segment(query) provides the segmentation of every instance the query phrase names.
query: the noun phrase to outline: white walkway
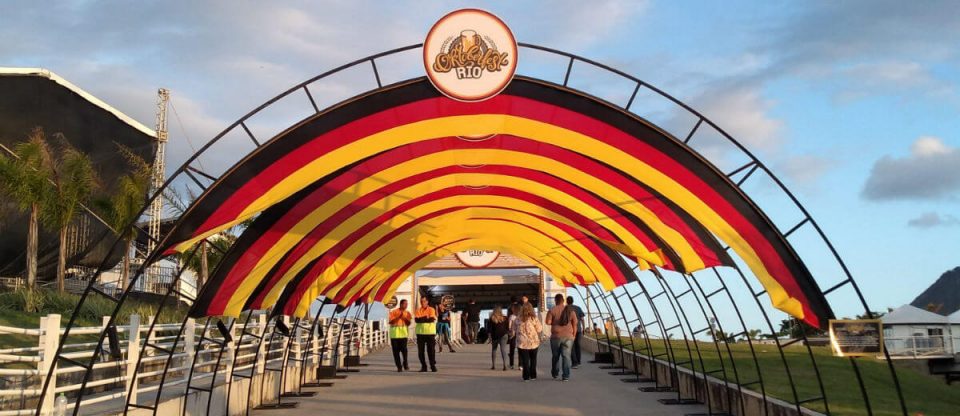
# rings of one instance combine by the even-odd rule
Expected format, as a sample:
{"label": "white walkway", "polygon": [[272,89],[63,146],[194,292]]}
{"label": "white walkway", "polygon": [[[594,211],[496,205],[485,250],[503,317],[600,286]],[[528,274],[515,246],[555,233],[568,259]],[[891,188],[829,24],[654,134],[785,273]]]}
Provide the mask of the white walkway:
{"label": "white walkway", "polygon": [[[585,363],[573,372],[570,381],[563,383],[551,378],[549,368],[550,348],[541,348],[538,358],[538,381],[522,382],[519,370],[510,371],[490,370],[490,345],[472,345],[461,348],[457,353],[444,352],[437,355],[439,373],[420,373],[415,346],[410,344],[410,367],[415,371],[400,373],[396,372],[389,349],[364,357],[363,361],[367,366],[341,380],[335,380],[332,387],[313,389],[319,392],[315,397],[283,400],[299,401],[299,409],[253,411],[258,416],[283,414],[322,415],[514,415],[678,415],[706,412],[705,406],[670,406],[659,403],[656,399],[677,397],[675,393],[647,393],[638,391],[638,384],[620,382],[621,376],[610,375],[596,364]],[[584,361],[592,360],[592,354],[584,353]]]}

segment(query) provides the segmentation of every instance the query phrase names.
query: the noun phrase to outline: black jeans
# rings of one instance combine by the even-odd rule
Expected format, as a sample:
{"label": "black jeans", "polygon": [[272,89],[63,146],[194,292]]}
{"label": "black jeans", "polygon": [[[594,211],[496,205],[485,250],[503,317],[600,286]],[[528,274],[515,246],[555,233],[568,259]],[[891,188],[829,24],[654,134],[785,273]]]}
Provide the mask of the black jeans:
{"label": "black jeans", "polygon": [[418,357],[421,364],[421,370],[426,369],[427,365],[425,359],[425,351],[429,359],[430,368],[435,370],[436,366],[435,354],[436,342],[436,335],[426,335],[416,334],[417,341],[418,353]]}
{"label": "black jeans", "polygon": [[522,368],[522,376],[524,380],[537,379],[537,357],[538,349],[527,349],[519,348],[519,363]]}
{"label": "black jeans", "polygon": [[582,337],[582,332],[577,332],[574,341],[573,345],[571,358],[572,366],[579,366],[581,363],[581,349],[580,345]]}
{"label": "black jeans", "polygon": [[[408,360],[407,338],[390,338],[393,356],[398,370],[402,368],[409,369]],[[401,353],[402,355],[402,362],[401,359]]]}
{"label": "black jeans", "polygon": [[517,349],[517,341],[516,337],[511,337],[513,338],[509,338],[509,364],[512,369],[514,367],[514,363],[515,353]]}

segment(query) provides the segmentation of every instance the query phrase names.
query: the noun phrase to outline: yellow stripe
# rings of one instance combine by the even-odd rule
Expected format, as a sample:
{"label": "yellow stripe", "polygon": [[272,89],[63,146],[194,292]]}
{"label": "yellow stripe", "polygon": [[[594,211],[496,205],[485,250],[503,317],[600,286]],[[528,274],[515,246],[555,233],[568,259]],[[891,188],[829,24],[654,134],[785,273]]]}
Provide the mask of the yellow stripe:
{"label": "yellow stripe", "polygon": [[719,215],[693,193],[662,172],[619,149],[580,133],[538,121],[504,114],[480,114],[438,118],[412,123],[385,130],[348,144],[318,157],[277,184],[246,208],[235,220],[209,231],[202,236],[182,244],[180,248],[190,247],[201,238],[227,228],[248,218],[302,189],[318,178],[325,176],[349,164],[380,152],[428,138],[469,135],[480,131],[492,134],[508,134],[554,144],[607,163],[649,186],[689,213],[734,250],[748,265],[766,289],[775,307],[799,318],[804,317],[800,302],[788,296],[784,289],[769,273],[750,245]]}
{"label": "yellow stripe", "polygon": [[[568,255],[558,252],[547,254],[535,247],[513,238],[504,239],[500,237],[480,238],[452,244],[428,256],[412,265],[408,270],[417,270],[437,259],[455,252],[473,248],[482,247],[486,249],[493,249],[513,254],[533,264],[537,263],[534,258],[544,264],[546,269],[553,279],[561,283],[565,281],[572,284],[579,284],[575,277],[564,272],[564,266],[558,263],[575,263],[566,256]],[[312,285],[310,289],[299,300],[294,316],[304,316],[309,309],[311,302],[319,296],[333,293]],[[394,281],[386,292],[384,298],[389,298],[397,289],[412,273],[408,271],[402,274],[400,279]],[[365,298],[368,303],[374,301],[373,295],[385,281],[381,280],[369,291],[373,292]],[[605,290],[612,290],[615,286],[612,281],[604,279],[599,282]],[[406,254],[408,257],[404,264],[420,254],[415,250]],[[590,275],[584,275],[584,279],[589,283],[595,282]],[[457,240],[456,236],[450,240]]]}
{"label": "yellow stripe", "polygon": [[[662,259],[660,255],[651,253],[636,237],[611,218],[580,200],[541,183],[511,176],[482,173],[459,173],[440,177],[419,183],[383,198],[339,225],[337,229],[326,236],[285,274],[280,281],[266,296],[266,304],[272,304],[281,293],[284,285],[311,261],[327,250],[359,226],[367,223],[387,209],[436,190],[457,186],[501,186],[525,191],[571,208],[596,222],[627,243],[627,247],[608,241],[608,245],[619,251],[642,258]],[[360,182],[348,192],[341,193],[327,201],[298,223],[265,253],[231,297],[225,315],[238,314],[259,283],[284,255],[298,243],[314,228],[336,212],[368,193],[377,192],[382,185],[393,182],[425,169],[433,169],[458,163],[458,158],[476,157],[476,152],[462,150],[439,153],[434,156],[422,158],[427,167],[419,170],[414,163],[404,164]],[[620,201],[628,200],[628,196],[620,190],[601,181],[584,179],[591,177],[579,171],[545,158],[528,158],[527,161],[542,163],[542,168],[565,179],[584,181],[586,190]],[[656,215],[639,204],[624,204],[624,208],[649,224],[653,230],[659,230],[665,242],[674,243],[673,249],[685,258],[699,258],[687,240],[680,234],[660,221]],[[522,162],[523,154],[492,149],[487,156],[505,162]],[[551,218],[576,225],[553,214]],[[543,210],[535,211],[528,204],[524,209],[546,214]]]}
{"label": "yellow stripe", "polygon": [[[542,248],[547,252],[558,244],[543,235],[519,225],[500,221],[465,221],[469,217],[493,217],[516,219],[566,244],[585,259],[593,259],[593,262],[574,264],[571,272],[582,274],[592,274],[605,270],[579,241],[572,241],[568,234],[548,223],[534,217],[504,210],[484,208],[472,208],[443,215],[419,224],[380,245],[366,258],[358,258],[361,253],[391,231],[427,214],[447,206],[442,200],[436,204],[426,204],[397,218],[397,222],[379,227],[356,242],[325,272],[319,282],[332,282],[340,277],[339,282],[332,285],[327,293],[338,293],[354,275],[392,251],[415,249],[415,253],[425,252],[445,242],[465,237],[475,237],[487,235],[504,236],[516,233],[527,237],[523,240]],[[378,263],[368,275],[352,288],[348,288],[347,297],[372,276],[396,270],[412,258],[388,257]],[[343,271],[356,260],[359,264],[350,275],[343,277]],[[479,228],[477,223],[484,223]]]}

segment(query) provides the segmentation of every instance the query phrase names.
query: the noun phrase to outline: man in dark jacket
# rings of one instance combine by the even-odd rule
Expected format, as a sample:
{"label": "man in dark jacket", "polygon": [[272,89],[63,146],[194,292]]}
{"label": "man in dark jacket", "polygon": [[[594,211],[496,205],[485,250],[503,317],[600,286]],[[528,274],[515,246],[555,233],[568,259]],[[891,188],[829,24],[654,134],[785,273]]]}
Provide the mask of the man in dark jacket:
{"label": "man in dark jacket", "polygon": [[584,328],[584,319],[585,315],[582,309],[578,306],[574,304],[573,296],[568,296],[566,302],[572,311],[576,314],[578,322],[576,335],[573,343],[572,354],[571,353],[572,368],[576,369],[580,366],[581,360],[581,349],[580,345]]}

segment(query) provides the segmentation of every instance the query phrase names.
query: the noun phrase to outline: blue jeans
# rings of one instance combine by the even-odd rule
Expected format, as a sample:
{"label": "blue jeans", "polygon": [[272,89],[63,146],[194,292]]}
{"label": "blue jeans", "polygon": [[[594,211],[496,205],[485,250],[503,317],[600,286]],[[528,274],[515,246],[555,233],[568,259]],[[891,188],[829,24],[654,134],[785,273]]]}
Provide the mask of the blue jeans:
{"label": "blue jeans", "polygon": [[560,361],[562,357],[562,379],[570,379],[571,359],[571,355],[574,338],[551,338],[550,342],[552,354],[552,363],[551,374],[555,379],[560,373]]}

